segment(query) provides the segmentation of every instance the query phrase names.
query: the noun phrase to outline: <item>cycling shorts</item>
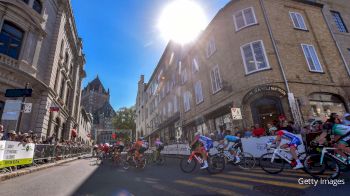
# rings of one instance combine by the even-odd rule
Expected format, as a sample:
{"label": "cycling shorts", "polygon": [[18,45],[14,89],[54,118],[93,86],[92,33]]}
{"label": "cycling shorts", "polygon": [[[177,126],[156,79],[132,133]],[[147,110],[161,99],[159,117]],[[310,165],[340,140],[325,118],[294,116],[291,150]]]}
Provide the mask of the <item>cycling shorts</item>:
{"label": "cycling shorts", "polygon": [[288,144],[289,148],[290,147],[294,146],[296,149],[300,144],[301,146],[301,142],[299,138],[296,137],[292,139]]}

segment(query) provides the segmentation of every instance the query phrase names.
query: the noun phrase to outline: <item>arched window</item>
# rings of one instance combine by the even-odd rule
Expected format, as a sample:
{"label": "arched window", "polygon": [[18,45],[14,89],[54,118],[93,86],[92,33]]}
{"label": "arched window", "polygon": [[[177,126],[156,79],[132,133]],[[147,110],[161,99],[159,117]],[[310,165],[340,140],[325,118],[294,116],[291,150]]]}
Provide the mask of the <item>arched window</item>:
{"label": "arched window", "polygon": [[18,59],[22,42],[24,33],[24,31],[12,23],[7,21],[6,20],[3,24],[2,29],[0,35],[0,53],[4,54],[13,58]]}
{"label": "arched window", "polygon": [[40,14],[41,14],[42,10],[42,2],[39,0],[34,0],[33,7],[34,10]]}

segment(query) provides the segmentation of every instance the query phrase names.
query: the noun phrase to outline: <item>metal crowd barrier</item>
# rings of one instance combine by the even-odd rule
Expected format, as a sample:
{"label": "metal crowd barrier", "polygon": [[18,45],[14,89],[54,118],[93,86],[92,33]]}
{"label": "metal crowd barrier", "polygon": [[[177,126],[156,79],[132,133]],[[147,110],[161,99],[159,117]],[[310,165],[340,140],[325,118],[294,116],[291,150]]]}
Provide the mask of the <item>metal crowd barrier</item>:
{"label": "metal crowd barrier", "polygon": [[62,159],[75,157],[91,153],[92,149],[91,147],[83,146],[74,146],[60,145],[40,144],[36,144],[35,147],[34,156],[33,160],[34,164],[50,162],[51,161],[61,160]]}

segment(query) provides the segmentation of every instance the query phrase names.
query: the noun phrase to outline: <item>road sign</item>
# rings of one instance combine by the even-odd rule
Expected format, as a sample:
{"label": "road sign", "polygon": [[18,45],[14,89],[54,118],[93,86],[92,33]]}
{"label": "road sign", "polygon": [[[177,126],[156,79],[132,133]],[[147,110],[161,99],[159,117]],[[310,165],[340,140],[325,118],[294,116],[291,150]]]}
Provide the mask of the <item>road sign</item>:
{"label": "road sign", "polygon": [[239,108],[231,108],[232,118],[234,120],[241,120],[242,118],[241,109]]}
{"label": "road sign", "polygon": [[5,97],[31,97],[32,95],[32,89],[7,89],[5,95]]}
{"label": "road sign", "polygon": [[6,100],[4,109],[2,117],[2,120],[18,120],[19,116],[19,115],[21,112],[22,103],[21,100]]}
{"label": "road sign", "polygon": [[25,103],[24,106],[23,112],[26,113],[31,113],[32,109],[32,103]]}

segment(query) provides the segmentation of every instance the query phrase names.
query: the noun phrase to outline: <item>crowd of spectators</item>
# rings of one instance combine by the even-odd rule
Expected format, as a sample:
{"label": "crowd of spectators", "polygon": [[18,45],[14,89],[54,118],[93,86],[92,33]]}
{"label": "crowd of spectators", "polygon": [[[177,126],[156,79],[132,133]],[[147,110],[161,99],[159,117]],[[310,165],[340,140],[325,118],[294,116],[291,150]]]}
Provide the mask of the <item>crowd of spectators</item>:
{"label": "crowd of spectators", "polygon": [[44,144],[48,144],[60,146],[89,146],[81,142],[72,140],[62,140],[64,139],[59,140],[56,135],[54,132],[50,137],[41,136],[43,137],[37,136],[34,132],[30,130],[28,132],[20,133],[22,132],[17,133],[13,130],[10,130],[6,133],[4,129],[3,125],[0,124],[0,140],[13,141],[24,143]]}

